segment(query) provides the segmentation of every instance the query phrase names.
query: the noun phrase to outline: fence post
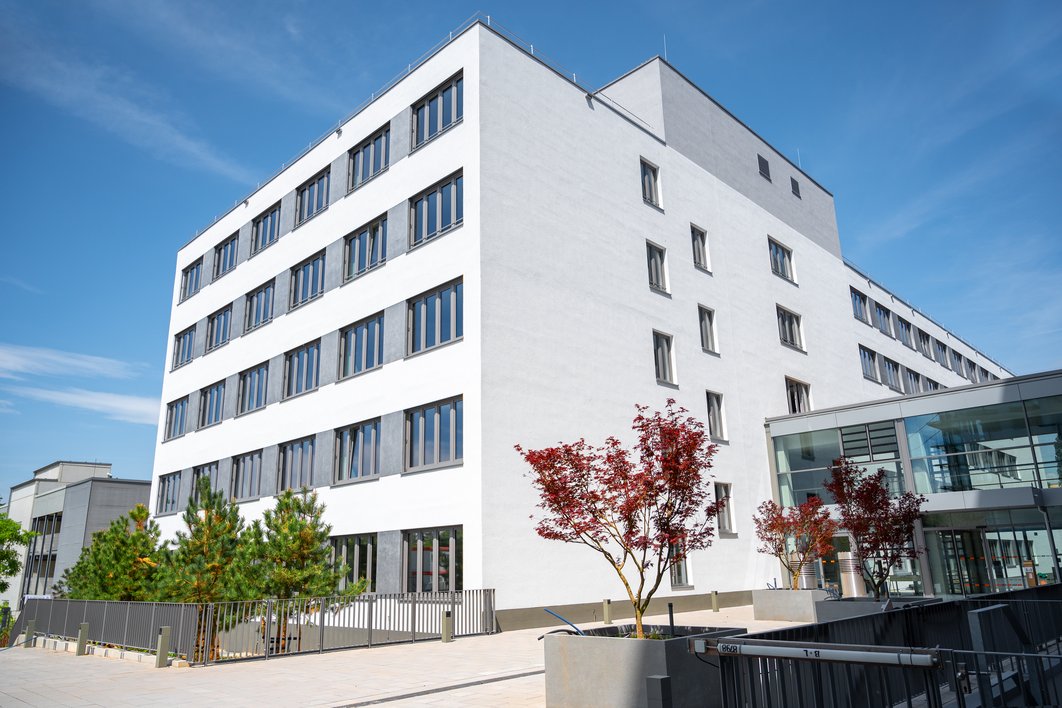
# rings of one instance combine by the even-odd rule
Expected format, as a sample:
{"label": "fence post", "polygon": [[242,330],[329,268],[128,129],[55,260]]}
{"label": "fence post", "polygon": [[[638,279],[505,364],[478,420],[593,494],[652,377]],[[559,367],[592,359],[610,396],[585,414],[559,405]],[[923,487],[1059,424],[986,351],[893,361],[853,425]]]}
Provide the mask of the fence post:
{"label": "fence post", "polygon": [[375,595],[368,598],[367,619],[367,646],[372,648],[372,641],[374,618],[374,609],[376,601]]}
{"label": "fence post", "polygon": [[33,647],[36,633],[36,618],[28,619],[26,624],[25,633],[24,647],[29,648]]}
{"label": "fence post", "polygon": [[606,598],[603,602],[602,610],[603,614],[603,623],[607,625],[612,624],[611,609],[611,600]]}
{"label": "fence post", "polygon": [[127,609],[123,633],[123,637],[122,644],[123,648],[128,646],[128,634],[129,618],[131,610],[131,603],[126,605]]}
{"label": "fence post", "polygon": [[459,624],[457,620],[457,603],[456,601],[458,593],[452,590],[450,594],[451,616],[453,619],[453,629],[455,634],[460,633]]}
{"label": "fence post", "polygon": [[161,626],[159,630],[157,641],[155,668],[164,668],[168,666],[168,658],[171,633],[171,626]]}
{"label": "fence post", "polygon": [[325,641],[325,607],[324,598],[322,598],[319,605],[319,616],[320,634],[319,653],[323,653]]}
{"label": "fence post", "polygon": [[453,618],[452,613],[449,609],[443,612],[441,620],[441,641],[444,643],[448,643],[453,641]]}
{"label": "fence post", "polygon": [[65,602],[66,610],[64,617],[64,623],[63,625],[64,629],[64,633],[69,624],[69,616],[70,602],[69,600]]}
{"label": "fence post", "polygon": [[266,659],[270,658],[270,650],[272,639],[272,615],[273,599],[267,600],[266,609],[265,624],[266,634],[265,638],[264,654]]}
{"label": "fence post", "polygon": [[86,656],[89,627],[89,623],[81,623],[78,630],[76,650],[76,656]]}
{"label": "fence post", "polygon": [[411,641],[416,643],[416,592],[412,593],[409,593],[410,598],[411,618]]}

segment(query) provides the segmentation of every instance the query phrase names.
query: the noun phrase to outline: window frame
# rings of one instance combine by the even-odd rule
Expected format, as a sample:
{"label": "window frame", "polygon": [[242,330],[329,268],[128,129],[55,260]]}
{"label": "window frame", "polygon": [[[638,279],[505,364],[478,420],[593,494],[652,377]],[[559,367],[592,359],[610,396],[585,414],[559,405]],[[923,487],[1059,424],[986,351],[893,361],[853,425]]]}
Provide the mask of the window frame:
{"label": "window frame", "polygon": [[[802,316],[780,305],[776,304],[776,312],[780,342],[784,345],[798,350],[804,352],[806,351],[804,344],[802,329]],[[795,341],[789,341],[786,337],[789,323],[793,332]]]}
{"label": "window frame", "polygon": [[653,349],[654,369],[657,384],[677,387],[677,373],[675,368],[674,341],[673,335],[653,329]]}
{"label": "window frame", "polygon": [[640,175],[641,191],[643,203],[658,209],[662,208],[660,181],[660,166],[641,156],[640,161]]}
{"label": "window frame", "polygon": [[[882,356],[881,361],[882,383],[890,389],[898,392],[903,393],[903,386],[899,363],[887,357]],[[894,370],[895,376],[891,375]]]}
{"label": "window frame", "polygon": [[[241,371],[238,375],[238,387],[237,416],[247,414],[265,408],[268,404],[269,360]],[[252,399],[248,397],[251,391],[257,394]],[[259,400],[262,401],[257,405],[251,406],[250,404]],[[249,379],[253,374],[255,378],[252,383]],[[249,386],[249,381],[253,387]]]}
{"label": "window frame", "polygon": [[[403,473],[420,472],[463,465],[463,396],[459,395],[406,409],[403,414],[404,424]],[[434,437],[437,430],[433,430],[432,454],[434,462],[424,463],[427,436],[423,434],[424,428],[423,421],[418,428],[413,423],[413,416],[419,413],[422,415],[430,409],[437,409],[432,415],[433,427],[438,429],[439,437]],[[450,420],[449,425],[449,460],[439,462],[437,451],[441,448],[437,443],[441,440],[442,426],[441,419],[443,405],[449,405]],[[413,436],[415,427],[418,432],[419,452],[418,456],[419,464],[412,464]]]}
{"label": "window frame", "polygon": [[[433,89],[411,105],[410,154],[420,149],[463,121],[463,72],[459,71]],[[439,124],[434,133],[430,133],[428,122],[431,118],[431,103],[433,99],[438,99],[438,112]],[[450,122],[444,125],[443,110],[445,106],[445,91],[453,87]],[[418,112],[423,107],[425,111],[423,138],[419,139],[420,130],[422,126]]]}
{"label": "window frame", "polygon": [[220,461],[214,461],[201,465],[193,466],[192,471],[192,496],[198,504],[201,500],[198,493],[198,483],[200,478],[206,475],[210,482],[211,493],[219,491],[217,485],[219,477]]}
{"label": "window frame", "polygon": [[[406,357],[418,355],[445,345],[463,340],[463,276],[455,279],[406,300]],[[443,299],[448,290],[450,315],[449,330],[450,336],[443,341]],[[433,343],[428,345],[429,328],[426,321],[430,317],[436,321],[431,328]],[[416,334],[418,321],[422,324],[421,335]]]}
{"label": "window frame", "polygon": [[[881,377],[878,360],[878,354],[873,350],[859,344],[859,348],[862,372],[865,379],[874,381],[876,383],[881,383]],[[873,370],[873,376],[869,375],[867,371],[868,364]]]}
{"label": "window frame", "polygon": [[201,256],[182,269],[182,275],[179,299],[179,303],[183,302],[197,294],[202,288],[202,270],[204,258]]}
{"label": "window frame", "polygon": [[174,335],[174,344],[173,357],[171,371],[178,369],[192,362],[195,357],[195,338],[197,325],[193,325]]}
{"label": "window frame", "polygon": [[318,338],[285,352],[283,362],[282,400],[287,400],[317,390],[320,385],[321,351],[321,339]]}
{"label": "window frame", "polygon": [[[259,449],[232,456],[231,464],[231,476],[229,484],[229,500],[236,502],[251,501],[261,497],[263,450]],[[245,490],[249,492],[246,496],[237,496],[237,485],[241,491]],[[250,484],[242,484],[249,477]],[[245,467],[245,463],[250,463],[249,468]]]}
{"label": "window frame", "polygon": [[[866,324],[871,324],[869,310],[869,301],[868,296],[854,287],[850,285],[850,292],[853,314],[854,318]],[[857,312],[857,302],[859,310]]]}
{"label": "window frame", "polygon": [[188,433],[187,422],[187,417],[189,400],[189,396],[187,395],[167,403],[167,408],[163,442],[179,438]]}
{"label": "window frame", "polygon": [[[326,278],[326,250],[321,250],[290,268],[289,291],[289,312],[299,308],[322,297],[325,292]],[[300,297],[300,291],[305,294]]]}
{"label": "window frame", "polygon": [[711,266],[710,255],[707,238],[707,231],[691,223],[691,241],[693,256],[694,266],[704,272],[711,273]]}
{"label": "window frame", "polygon": [[769,182],[773,182],[770,171],[770,162],[761,154],[757,154],[758,164],[758,174]]}
{"label": "window frame", "polygon": [[[344,238],[344,283],[351,281],[385,265],[387,258],[386,254],[387,234],[387,213],[380,216],[350,233]],[[356,255],[357,264],[361,264],[361,255],[366,255],[368,263],[362,268],[354,269]],[[375,249],[377,255],[374,261],[372,253]],[[365,247],[360,246],[362,242],[366,243]],[[377,244],[378,248],[374,249]]]}
{"label": "window frame", "polygon": [[913,332],[914,328],[911,322],[894,313],[894,330],[896,339],[909,348],[917,351],[915,345]]}
{"label": "window frame", "polygon": [[[332,485],[340,485],[367,479],[375,479],[380,477],[381,417],[377,417],[334,429],[335,441],[333,453],[332,478]],[[372,471],[364,474],[362,463],[366,461],[366,447],[372,448],[368,454],[368,466]],[[357,476],[351,476],[355,459],[357,459]],[[371,434],[372,439],[367,445],[364,441],[367,434]]]}
{"label": "window frame", "polygon": [[[278,444],[276,485],[276,494],[281,494],[288,489],[297,492],[305,488],[312,489],[314,485],[314,470],[316,450],[316,436],[312,435]],[[299,476],[299,483],[297,487],[292,484],[292,474],[296,468],[296,460]]]}
{"label": "window frame", "polygon": [[[296,197],[295,202],[296,214],[295,227],[299,226],[326,210],[329,206],[330,188],[330,164],[302,184],[296,190]],[[310,205],[308,209],[305,201],[308,193],[310,197]]]}
{"label": "window frame", "polygon": [[[669,277],[667,262],[667,248],[647,239],[646,242],[646,251],[649,287],[651,291],[662,294],[670,294],[668,289]],[[659,253],[659,283],[654,283],[654,257],[655,253]]]}
{"label": "window frame", "polygon": [[[205,352],[210,352],[223,346],[231,340],[232,314],[232,305],[229,304],[207,317],[207,338],[205,346]],[[218,320],[223,317],[224,319],[224,338],[220,341],[216,341],[218,332]]]}
{"label": "window frame", "polygon": [[[402,586],[407,593],[444,592],[460,592],[463,588],[463,527],[459,525],[431,528],[403,530],[401,550],[402,556],[401,572]],[[429,557],[432,563],[431,572],[424,570],[424,562],[427,548],[424,542],[426,534],[432,534],[432,545]],[[449,533],[448,546],[443,551],[440,536],[444,533]],[[416,568],[410,568],[410,556],[416,559]],[[424,580],[429,578],[429,589],[423,589]],[[410,576],[415,577],[414,588],[410,588]],[[442,562],[444,552],[448,563],[445,569]],[[444,591],[442,579],[448,580]],[[414,541],[416,547],[410,548]]]}
{"label": "window frame", "polygon": [[[239,232],[237,232],[216,246],[214,250],[214,262],[213,267],[212,282],[233,271],[237,266],[239,262]],[[226,269],[222,270],[223,265],[228,259],[224,258],[231,245],[231,265]]]}
{"label": "window frame", "polygon": [[[707,422],[706,427],[710,439],[714,441],[726,442],[728,440],[727,435],[723,394],[710,390],[706,390]],[[716,422],[713,426],[713,417]]]}
{"label": "window frame", "polygon": [[[243,333],[245,334],[260,328],[270,323],[274,319],[275,311],[276,279],[274,278],[251,291],[245,296],[244,321]],[[258,310],[268,309],[268,315],[252,325],[252,317]],[[261,300],[268,305],[262,308],[253,307],[258,301],[258,296],[268,292],[268,300]]]}
{"label": "window frame", "polygon": [[933,339],[930,334],[919,328],[916,337],[917,349],[923,356],[932,361],[933,359]]}
{"label": "window frame", "polygon": [[794,196],[799,199],[803,199],[800,190],[800,183],[796,178],[791,176],[791,191]]}
{"label": "window frame", "polygon": [[726,534],[735,535],[736,533],[733,521],[734,517],[732,504],[731,501],[733,497],[733,484],[728,482],[713,482],[713,498],[717,501],[723,500],[724,503],[717,514],[717,524],[719,535]]}
{"label": "window frame", "polygon": [[708,353],[715,354],[719,354],[715,314],[715,310],[704,305],[698,304],[698,322],[700,334],[702,350]]}
{"label": "window frame", "polygon": [[[281,202],[278,201],[252,220],[250,256],[254,256],[276,243],[280,237]],[[271,239],[263,242],[262,238],[263,230],[263,225],[269,226],[267,236],[272,235]]]}
{"label": "window frame", "polygon": [[793,251],[772,237],[768,236],[769,248],[769,255],[771,266],[771,270],[773,274],[787,281],[796,284],[796,279],[793,258]]}
{"label": "window frame", "polygon": [[[463,225],[463,170],[459,170],[411,197],[408,201],[409,213],[409,227],[408,250],[411,251],[437,239]],[[437,228],[433,231],[428,231],[429,225],[428,210],[432,203],[430,196],[434,194],[438,195],[435,200],[436,206],[433,210]],[[450,186],[449,208],[451,221],[443,226],[445,187]],[[419,234],[421,222],[419,203],[424,202],[424,234]]]}
{"label": "window frame", "polygon": [[[679,543],[669,544],[668,551],[669,573],[670,585],[672,589],[677,589],[688,590],[694,587],[690,581],[687,563],[688,555],[683,549],[684,544],[680,542]],[[677,559],[673,558],[677,554],[681,556]]]}
{"label": "window frame", "polygon": [[160,475],[156,498],[156,507],[155,516],[174,514],[179,511],[181,471]]}
{"label": "window frame", "polygon": [[[379,368],[383,365],[384,347],[384,311],[380,311],[340,329],[337,380],[341,381]],[[368,346],[358,347],[358,329],[364,327],[365,331],[364,339],[367,345],[370,337],[370,322],[374,323],[372,329],[371,336],[375,341],[373,361],[372,365],[354,369],[344,373],[348,359],[353,362],[355,357],[359,360],[368,362]],[[347,357],[348,350],[353,346],[353,357]],[[357,355],[360,350],[361,356]]]}
{"label": "window frame", "polygon": [[[348,151],[348,170],[347,193],[355,191],[389,169],[390,147],[390,121]],[[367,163],[370,165],[370,173],[366,177],[361,177],[365,170],[357,168]],[[379,138],[381,142],[383,157],[377,161],[378,151],[376,142]],[[376,162],[380,163],[380,167],[375,169]],[[368,150],[369,157],[363,157]]]}
{"label": "window frame", "polygon": [[874,326],[882,333],[894,339],[893,328],[893,314],[891,310],[876,300],[874,303],[873,322]]}
{"label": "window frame", "polygon": [[785,379],[787,403],[790,414],[798,414],[807,413],[812,411],[810,388],[810,384],[788,376]]}
{"label": "window frame", "polygon": [[[197,431],[220,424],[224,418],[224,403],[226,379],[222,379],[210,385],[200,389],[199,406],[197,417]],[[216,417],[208,414],[216,413]],[[215,391],[220,393],[215,397]]]}

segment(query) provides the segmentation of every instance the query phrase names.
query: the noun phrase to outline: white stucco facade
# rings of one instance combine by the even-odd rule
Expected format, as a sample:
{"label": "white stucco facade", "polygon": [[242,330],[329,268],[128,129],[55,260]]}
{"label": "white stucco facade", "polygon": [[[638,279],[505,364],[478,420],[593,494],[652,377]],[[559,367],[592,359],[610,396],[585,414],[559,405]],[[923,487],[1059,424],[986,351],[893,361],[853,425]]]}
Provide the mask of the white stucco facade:
{"label": "white stucco facade", "polygon": [[[628,431],[636,402],[660,408],[671,397],[699,417],[706,417],[706,391],[722,394],[725,433],[715,460],[715,480],[731,484],[734,531],[689,559],[690,589],[661,589],[662,596],[758,588],[776,572],[767,558],[755,555],[751,513],[772,491],[763,419],[787,413],[786,377],[808,384],[814,409],[895,394],[862,374],[859,344],[947,387],[967,380],[852,316],[851,286],[999,378],[1010,374],[842,262],[832,196],[665,63],[655,59],[593,95],[481,24],[474,24],[178,252],[152,497],[158,511],[159,477],[179,472],[182,500],[190,492],[192,468],[219,461],[218,484],[230,484],[231,457],[263,449],[261,495],[241,502],[241,513],[252,519],[273,503],[277,444],[313,435],[317,445],[312,479],[335,535],[378,534],[376,589],[402,590],[400,531],[460,526],[463,586],[496,588],[499,609],[594,601],[619,595],[610,570],[586,549],[537,539],[530,518],[537,501],[513,444],[536,447],[581,437],[594,441]],[[460,395],[463,407],[461,464],[410,472],[403,447],[405,410]],[[459,277],[463,285],[463,337],[412,356],[406,347],[406,300]],[[293,266],[324,249],[326,274],[323,294],[245,334],[238,313],[247,294],[274,277],[278,304],[288,296],[287,274]],[[463,221],[429,242],[409,247],[409,199],[457,171],[463,176]],[[334,430],[380,417],[380,474],[334,484]],[[337,382],[335,345],[341,328],[381,311],[384,315],[384,365]],[[463,118],[411,152],[411,107],[459,72],[463,80]],[[387,263],[347,282],[342,278],[344,236],[384,214],[388,216]],[[346,152],[389,122],[390,167],[352,192],[346,190]],[[283,377],[283,354],[318,337],[321,341],[320,386],[285,401],[274,377]],[[332,184],[328,208],[292,229],[295,190],[330,164]],[[237,413],[238,373],[269,360],[270,398],[258,411]],[[281,234],[276,243],[250,257],[251,222],[277,202],[281,204]],[[197,431],[198,391],[225,379],[226,412],[221,422]],[[658,384],[654,368],[653,331],[672,336],[674,385]],[[230,341],[205,352],[207,319],[231,303],[234,311]],[[647,280],[646,241],[665,249],[666,293],[652,290]],[[240,263],[212,282],[213,250],[239,233]],[[800,314],[802,349],[780,343],[776,307]],[[640,160],[658,168],[660,208],[642,202]],[[189,395],[186,431],[167,441],[167,407]],[[772,273],[768,237],[791,250],[792,281]],[[192,360],[173,370],[175,336],[196,326]],[[202,289],[181,301],[182,271],[203,256]],[[702,350],[698,306],[714,310],[716,353]],[[709,268],[694,267],[690,225],[707,232]],[[165,536],[180,528],[179,507],[157,515]],[[771,163],[771,182],[757,173],[757,154]],[[790,177],[799,181],[800,197],[791,194]]]}

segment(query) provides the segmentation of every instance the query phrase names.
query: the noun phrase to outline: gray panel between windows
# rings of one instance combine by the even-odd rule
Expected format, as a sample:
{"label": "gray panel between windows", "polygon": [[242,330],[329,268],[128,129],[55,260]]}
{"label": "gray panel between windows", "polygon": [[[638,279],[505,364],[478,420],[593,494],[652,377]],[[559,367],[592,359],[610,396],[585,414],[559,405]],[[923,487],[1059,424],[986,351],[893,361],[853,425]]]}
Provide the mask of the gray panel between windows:
{"label": "gray panel between windows", "polygon": [[198,426],[199,407],[201,395],[200,390],[196,390],[189,393],[188,397],[188,405],[185,417],[185,428],[186,434],[195,431]]}
{"label": "gray panel between windows", "polygon": [[384,335],[383,364],[403,359],[406,353],[407,319],[407,305],[405,301],[390,306],[384,310]]}
{"label": "gray panel between windows", "polygon": [[405,412],[400,410],[381,416],[380,433],[380,477],[404,472]]}
{"label": "gray panel between windows", "polygon": [[330,430],[317,433],[314,445],[314,469],[311,484],[313,488],[330,486],[332,482],[334,458],[335,436],[334,431]]}
{"label": "gray panel between windows", "polygon": [[239,230],[238,252],[237,259],[237,266],[249,259],[253,235],[253,222],[249,221],[243,224]]}
{"label": "gray panel between windows", "polygon": [[289,311],[291,296],[291,268],[284,270],[275,277],[273,319],[285,314]]}
{"label": "gray panel between windows", "polygon": [[227,457],[218,461],[218,465],[217,488],[215,491],[221,490],[227,499],[231,488],[232,470],[232,461],[231,457]]}
{"label": "gray panel between windows", "polygon": [[243,333],[245,325],[246,305],[247,296],[244,295],[237,298],[231,305],[230,328],[230,341],[238,337]]}
{"label": "gray panel between windows", "polygon": [[214,248],[210,248],[202,255],[202,283],[205,285],[210,283],[213,279],[214,270],[215,250]]}
{"label": "gray panel between windows", "polygon": [[262,460],[260,490],[261,497],[277,495],[277,480],[279,453],[279,445],[271,445],[262,449]]}
{"label": "gray panel between windows", "polygon": [[412,131],[412,108],[406,108],[390,120],[390,132],[391,140],[389,156],[389,163],[393,164],[409,154]]}
{"label": "gray panel between windows", "polygon": [[267,384],[267,392],[266,405],[270,405],[282,400],[283,396],[284,372],[284,353],[271,358],[269,361],[269,368]]}
{"label": "gray panel between windows", "polygon": [[345,238],[333,242],[326,246],[325,253],[325,266],[324,293],[337,288],[343,283],[344,275]]}
{"label": "gray panel between windows", "polygon": [[340,155],[331,163],[330,172],[330,187],[328,203],[333,204],[337,202],[346,195],[346,189],[348,182],[348,173],[347,175],[349,161],[348,154],[345,152]]}
{"label": "gray panel between windows", "polygon": [[[336,330],[323,335],[320,339],[318,387],[324,386],[335,382],[338,378],[340,330]],[[320,451],[320,445],[317,450]]]}
{"label": "gray panel between windows", "polygon": [[193,343],[193,350],[192,357],[193,359],[204,355],[207,341],[207,318],[203,318],[196,323],[196,336]]}
{"label": "gray panel between windows", "polygon": [[388,233],[386,247],[387,260],[392,260],[408,250],[409,243],[409,204],[408,199],[389,209],[387,213],[387,229]]}
{"label": "gray panel between windows", "polygon": [[281,238],[293,230],[295,225],[296,207],[297,200],[296,195],[296,191],[293,190],[284,196],[281,201],[281,210],[278,234],[278,238]]}
{"label": "gray panel between windows", "polygon": [[235,417],[238,408],[239,392],[239,374],[233,374],[225,378],[225,396],[223,406],[222,421]]}
{"label": "gray panel between windows", "polygon": [[377,540],[376,593],[397,593],[402,591],[402,531],[377,531]]}
{"label": "gray panel between windows", "polygon": [[187,468],[182,470],[180,480],[177,504],[177,509],[179,513],[187,508],[189,498],[192,492],[192,479],[193,477],[192,468]]}

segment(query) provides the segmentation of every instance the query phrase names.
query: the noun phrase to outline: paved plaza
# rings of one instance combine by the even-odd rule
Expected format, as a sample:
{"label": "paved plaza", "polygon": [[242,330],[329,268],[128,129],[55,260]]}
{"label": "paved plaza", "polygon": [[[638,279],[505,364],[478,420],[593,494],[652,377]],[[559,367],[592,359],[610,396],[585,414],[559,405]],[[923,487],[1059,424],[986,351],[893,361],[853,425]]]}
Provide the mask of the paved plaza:
{"label": "paved plaza", "polygon": [[[543,643],[537,640],[543,628],[503,632],[495,635],[461,638],[449,644],[432,641],[227,664],[207,667],[156,669],[149,665],[94,656],[83,657],[42,649],[16,649],[0,652],[0,706],[277,706],[502,706],[544,706]],[[718,613],[698,612],[676,614],[676,624],[747,627],[751,631],[764,630],[792,623],[752,621],[752,607],[726,608]],[[666,617],[652,617],[647,622],[666,623]]]}

